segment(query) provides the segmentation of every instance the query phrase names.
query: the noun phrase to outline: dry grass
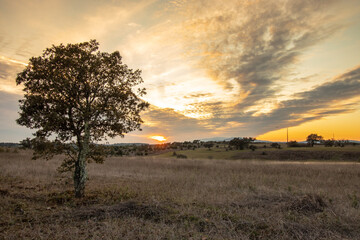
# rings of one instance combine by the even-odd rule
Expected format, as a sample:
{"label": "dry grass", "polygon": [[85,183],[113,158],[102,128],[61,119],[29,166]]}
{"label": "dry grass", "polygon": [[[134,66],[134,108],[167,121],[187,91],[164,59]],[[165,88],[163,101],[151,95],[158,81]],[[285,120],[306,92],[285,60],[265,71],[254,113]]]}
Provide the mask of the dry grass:
{"label": "dry grass", "polygon": [[89,180],[87,186],[87,196],[81,200],[77,200],[72,197],[72,180],[70,175],[61,175],[55,171],[61,159],[55,159],[51,161],[31,161],[31,152],[21,151],[17,153],[0,153],[0,239],[19,239],[23,238],[36,239],[108,239],[360,239],[360,163],[294,163],[235,160],[213,160],[163,159],[155,157],[139,158],[110,158],[102,165],[89,165]]}
{"label": "dry grass", "polygon": [[[198,148],[194,150],[178,150],[174,151],[179,155],[180,154],[187,156],[188,158],[203,159],[245,159],[268,160],[284,160],[307,161],[345,161],[360,162],[360,145],[353,146],[349,145],[343,148],[337,147],[325,147],[322,145],[316,145],[313,147],[297,147],[289,148],[284,144],[282,144],[282,149],[278,149],[269,147],[263,148],[264,144],[253,144],[258,147],[254,152],[249,149],[243,150],[234,150],[226,151],[226,147],[222,145],[218,148],[215,147],[210,150],[206,148]],[[173,151],[167,151],[169,152],[162,153],[157,156],[161,157],[173,157]]]}

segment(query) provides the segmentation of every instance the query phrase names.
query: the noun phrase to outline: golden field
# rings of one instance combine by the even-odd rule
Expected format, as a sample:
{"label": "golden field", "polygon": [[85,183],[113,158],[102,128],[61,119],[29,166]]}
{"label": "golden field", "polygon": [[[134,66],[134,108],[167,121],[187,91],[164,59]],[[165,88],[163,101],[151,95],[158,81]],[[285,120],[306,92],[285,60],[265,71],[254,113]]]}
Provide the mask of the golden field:
{"label": "golden field", "polygon": [[31,150],[20,150],[0,153],[0,239],[360,239],[360,164],[356,162],[291,162],[246,160],[190,159],[163,158],[158,156],[138,157],[109,157],[103,165],[92,164],[88,165],[89,175],[85,199],[74,199],[71,174],[60,174],[56,170],[61,161],[61,156],[49,161],[41,160],[31,161]]}

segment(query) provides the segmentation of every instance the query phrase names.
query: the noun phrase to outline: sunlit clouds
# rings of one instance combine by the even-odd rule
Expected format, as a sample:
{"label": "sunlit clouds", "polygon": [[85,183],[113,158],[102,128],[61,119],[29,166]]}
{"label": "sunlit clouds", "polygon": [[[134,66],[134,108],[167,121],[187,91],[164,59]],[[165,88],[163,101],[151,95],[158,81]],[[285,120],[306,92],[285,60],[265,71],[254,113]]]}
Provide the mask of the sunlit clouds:
{"label": "sunlit clouds", "polygon": [[159,142],[165,142],[167,139],[163,136],[151,136],[148,138],[155,140]]}
{"label": "sunlit clouds", "polygon": [[[30,57],[40,55],[44,49],[54,44],[86,41],[96,38],[100,43],[100,49],[107,52],[120,51],[124,62],[131,68],[142,70],[143,86],[148,89],[145,98],[152,106],[143,116],[142,131],[129,134],[124,139],[116,138],[111,142],[151,142],[150,136],[165,135],[168,141],[180,141],[213,137],[236,137],[248,136],[284,140],[283,130],[289,127],[292,131],[294,140],[302,140],[311,131],[320,130],[319,134],[329,135],[333,132],[343,133],[342,138],[360,139],[360,129],[357,125],[360,108],[360,54],[360,2],[355,0],[343,1],[261,0],[255,1],[241,0],[221,2],[216,0],[86,1],[0,1],[0,97],[6,102],[9,95],[18,100],[21,96],[21,87],[15,87],[16,74],[22,70]],[[18,110],[14,103],[11,118],[2,118],[0,124],[1,140],[6,141],[4,125],[9,126],[5,121],[14,121]],[[13,125],[5,130],[7,135],[21,136],[21,128]],[[353,131],[348,131],[343,124],[334,124],[337,120],[354,126]],[[0,111],[5,112],[4,103]],[[12,110],[6,108],[7,113]]]}
{"label": "sunlit clouds", "polygon": [[22,70],[27,64],[20,61],[9,58],[2,56],[0,56],[0,92],[3,92],[17,94],[22,94],[22,92],[21,87],[16,87],[15,84],[15,78],[16,74]]}

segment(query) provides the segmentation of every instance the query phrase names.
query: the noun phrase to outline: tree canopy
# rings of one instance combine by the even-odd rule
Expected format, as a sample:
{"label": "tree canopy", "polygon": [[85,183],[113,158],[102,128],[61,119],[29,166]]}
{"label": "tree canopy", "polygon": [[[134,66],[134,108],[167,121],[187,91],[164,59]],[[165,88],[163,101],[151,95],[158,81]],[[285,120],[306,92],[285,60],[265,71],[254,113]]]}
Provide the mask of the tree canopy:
{"label": "tree canopy", "polygon": [[323,137],[317,134],[311,133],[313,134],[311,134],[307,136],[307,140],[306,140],[311,147],[313,147],[316,141],[319,141],[323,140]]}
{"label": "tree canopy", "polygon": [[242,138],[234,138],[231,140],[230,140],[229,144],[230,146],[234,146],[235,148],[239,150],[243,150],[244,148],[248,148],[250,143],[256,140],[255,138],[249,137],[246,137]]}
{"label": "tree canopy", "polygon": [[122,136],[131,131],[139,129],[142,122],[140,112],[147,108],[149,104],[140,98],[146,93],[144,88],[138,88],[135,92],[133,88],[143,82],[140,70],[133,70],[123,63],[119,52],[108,53],[99,51],[99,43],[95,40],[82,43],[53,46],[45,50],[41,56],[31,58],[26,68],[17,76],[16,83],[24,86],[24,99],[20,100],[20,116],[17,120],[18,124],[37,130],[31,144],[35,150],[34,158],[42,157],[51,158],[54,154],[66,153],[66,157],[60,169],[61,171],[74,170],[75,196],[83,197],[86,178],[86,163],[92,159],[98,162],[103,162],[103,154],[96,143],[109,137]]}

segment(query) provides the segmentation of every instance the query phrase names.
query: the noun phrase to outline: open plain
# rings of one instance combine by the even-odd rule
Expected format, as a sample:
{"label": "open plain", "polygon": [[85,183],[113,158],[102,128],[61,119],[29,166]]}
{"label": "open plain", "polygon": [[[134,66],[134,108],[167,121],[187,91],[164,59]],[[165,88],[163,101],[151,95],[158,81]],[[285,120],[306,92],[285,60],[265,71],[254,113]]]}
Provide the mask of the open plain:
{"label": "open plain", "polygon": [[50,161],[40,160],[31,160],[31,150],[0,152],[0,239],[360,239],[360,164],[356,162],[326,162],[245,160],[193,159],[162,158],[158,156],[136,157],[109,157],[104,164],[88,164],[89,178],[86,188],[86,197],[80,200],[73,197],[72,175],[68,174],[61,174],[56,171],[61,161],[61,156]]}

